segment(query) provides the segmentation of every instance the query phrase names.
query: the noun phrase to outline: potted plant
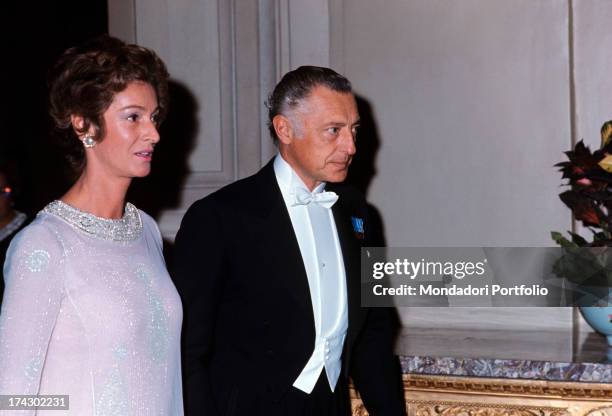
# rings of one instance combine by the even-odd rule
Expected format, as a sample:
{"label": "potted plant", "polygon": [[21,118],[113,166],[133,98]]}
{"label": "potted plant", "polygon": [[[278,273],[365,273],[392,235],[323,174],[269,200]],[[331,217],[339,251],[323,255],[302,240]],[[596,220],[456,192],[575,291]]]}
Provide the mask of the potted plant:
{"label": "potted plant", "polygon": [[581,222],[592,235],[587,239],[576,233],[569,231],[569,239],[558,232],[551,232],[552,239],[561,246],[563,254],[554,265],[554,272],[560,277],[567,279],[573,286],[573,293],[580,295],[575,298],[586,321],[596,330],[607,336],[609,345],[612,345],[612,250],[612,120],[603,124],[601,131],[601,147],[593,152],[580,140],[573,149],[565,153],[568,160],[555,165],[562,173],[562,178],[568,181],[563,185],[570,188],[559,194],[560,198],[572,212],[575,219]]}

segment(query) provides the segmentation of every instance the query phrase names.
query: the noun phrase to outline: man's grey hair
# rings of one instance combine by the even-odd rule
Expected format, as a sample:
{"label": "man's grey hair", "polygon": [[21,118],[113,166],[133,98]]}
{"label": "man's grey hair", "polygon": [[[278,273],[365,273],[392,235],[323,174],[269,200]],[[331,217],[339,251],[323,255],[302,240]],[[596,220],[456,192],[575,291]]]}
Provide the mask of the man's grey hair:
{"label": "man's grey hair", "polygon": [[295,110],[299,111],[298,107],[302,100],[308,96],[315,87],[320,86],[324,86],[336,92],[348,93],[352,93],[352,86],[348,79],[329,68],[313,66],[302,66],[285,74],[270,95],[266,103],[268,110],[268,127],[272,138],[277,145],[278,138],[272,122],[275,116],[280,114],[286,116],[291,122],[298,136],[301,136],[303,128],[301,121],[296,117]]}

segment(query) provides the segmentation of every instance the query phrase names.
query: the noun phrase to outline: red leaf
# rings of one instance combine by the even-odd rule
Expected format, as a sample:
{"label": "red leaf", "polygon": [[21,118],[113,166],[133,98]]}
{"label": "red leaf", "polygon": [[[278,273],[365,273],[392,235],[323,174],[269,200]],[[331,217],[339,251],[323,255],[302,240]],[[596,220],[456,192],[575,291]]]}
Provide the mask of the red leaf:
{"label": "red leaf", "polygon": [[594,226],[599,227],[605,219],[605,216],[593,201],[581,193],[576,191],[570,190],[559,195],[560,199],[571,209],[576,219],[582,221],[585,226]]}

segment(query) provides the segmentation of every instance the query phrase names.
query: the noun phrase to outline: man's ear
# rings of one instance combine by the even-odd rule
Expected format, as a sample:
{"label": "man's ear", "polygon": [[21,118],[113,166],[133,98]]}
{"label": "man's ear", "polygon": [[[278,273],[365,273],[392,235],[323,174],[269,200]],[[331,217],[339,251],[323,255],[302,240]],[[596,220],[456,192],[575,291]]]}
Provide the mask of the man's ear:
{"label": "man's ear", "polygon": [[272,123],[277,136],[280,142],[286,145],[291,144],[294,139],[294,131],[293,126],[290,120],[282,114],[278,114],[272,119]]}

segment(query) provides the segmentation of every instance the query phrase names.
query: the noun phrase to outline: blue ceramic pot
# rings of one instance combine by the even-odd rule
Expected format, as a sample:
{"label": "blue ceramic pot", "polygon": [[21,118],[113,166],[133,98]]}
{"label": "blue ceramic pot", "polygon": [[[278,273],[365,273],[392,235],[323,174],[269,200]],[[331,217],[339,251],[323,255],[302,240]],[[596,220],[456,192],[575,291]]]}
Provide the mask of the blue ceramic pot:
{"label": "blue ceramic pot", "polygon": [[606,336],[609,346],[612,347],[612,306],[590,306],[592,307],[579,306],[580,310],[584,318],[590,326],[598,332]]}
{"label": "blue ceramic pot", "polygon": [[612,347],[612,287],[581,287],[578,291],[581,295],[575,300],[583,316],[587,322],[593,329],[607,337],[608,345]]}

